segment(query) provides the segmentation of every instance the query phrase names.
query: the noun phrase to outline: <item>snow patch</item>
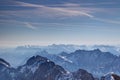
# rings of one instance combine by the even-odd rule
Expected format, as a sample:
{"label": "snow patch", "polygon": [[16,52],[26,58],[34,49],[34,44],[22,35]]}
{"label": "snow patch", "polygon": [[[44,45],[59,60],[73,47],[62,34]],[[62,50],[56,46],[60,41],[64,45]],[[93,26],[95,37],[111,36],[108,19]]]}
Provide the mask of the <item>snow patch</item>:
{"label": "snow patch", "polygon": [[32,66],[28,67],[28,68],[32,71],[33,75],[38,68],[38,66],[30,67]]}
{"label": "snow patch", "polygon": [[20,72],[23,73],[26,67],[25,66],[21,68]]}
{"label": "snow patch", "polygon": [[0,64],[2,64],[6,66],[7,67],[8,67],[10,66],[5,63],[1,61],[0,60]]}
{"label": "snow patch", "polygon": [[58,56],[68,62],[73,63],[72,61],[68,59],[64,56],[60,56],[60,55]]}
{"label": "snow patch", "polygon": [[50,62],[50,60],[47,60],[47,62]]}
{"label": "snow patch", "polygon": [[111,72],[104,75],[105,76],[105,80],[115,80],[113,76],[111,75],[115,72]]}

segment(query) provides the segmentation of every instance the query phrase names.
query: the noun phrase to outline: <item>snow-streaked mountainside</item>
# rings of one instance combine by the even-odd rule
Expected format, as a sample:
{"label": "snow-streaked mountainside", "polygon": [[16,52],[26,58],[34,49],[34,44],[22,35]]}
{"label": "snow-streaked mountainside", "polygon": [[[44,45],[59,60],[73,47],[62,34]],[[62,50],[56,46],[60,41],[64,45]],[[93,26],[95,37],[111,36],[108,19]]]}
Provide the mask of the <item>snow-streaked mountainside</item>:
{"label": "snow-streaked mountainside", "polygon": [[44,57],[37,55],[38,56],[34,56],[30,58],[29,58],[25,64],[20,66],[17,68],[16,69],[9,66],[10,67],[3,65],[7,63],[5,60],[1,59],[0,60],[1,64],[0,62],[0,80],[94,80],[94,76],[93,78],[92,74],[88,73],[86,70],[80,69],[74,72],[69,72],[65,70],[60,66],[55,64],[55,63]]}
{"label": "snow-streaked mountainside", "polygon": [[37,55],[38,56],[33,56],[27,60],[25,64],[17,67],[18,68],[15,68],[11,67],[9,63],[6,61],[0,58],[0,80],[116,80],[120,80],[120,76],[117,75],[113,73],[109,73],[102,76],[100,79],[98,78],[93,77],[93,75],[92,74],[87,72],[87,71],[83,69],[79,69],[73,72],[70,72],[66,70],[60,66],[56,64],[50,60],[44,57]]}
{"label": "snow-streaked mountainside", "polygon": [[113,72],[109,73],[108,73],[103,76],[102,79],[107,80],[115,80],[113,76],[112,77]]}
{"label": "snow-streaked mountainside", "polygon": [[67,54],[69,53],[63,52],[57,55],[54,54],[50,54],[45,51],[41,53],[42,52],[38,53],[40,52],[36,53],[38,54],[48,58],[53,61],[57,64],[58,64],[64,68],[69,71],[74,71],[80,68],[84,69],[90,72],[95,76],[101,76],[109,72],[114,72],[118,74],[120,74],[120,57],[112,54],[109,52],[103,52],[98,49],[94,49],[96,50],[77,50],[74,52]]}
{"label": "snow-streaked mountainside", "polygon": [[119,56],[120,54],[120,46],[116,46],[100,45],[87,46],[83,45],[66,45],[62,44],[60,45],[52,44],[54,45],[42,46],[29,46],[31,45],[23,46],[19,46],[15,48],[5,49],[0,49],[0,57],[7,60],[12,66],[16,67],[23,64],[28,58],[37,54],[37,52],[41,52],[46,51],[50,54],[58,54],[62,52],[65,52],[69,54],[70,53],[75,51],[79,49],[84,50],[90,50],[99,49],[103,52],[110,52],[115,55]]}
{"label": "snow-streaked mountainside", "polygon": [[[101,77],[101,80],[120,80],[120,77],[118,75],[110,73],[104,75],[105,72],[106,74],[106,70],[108,69],[107,73],[110,70],[108,65],[107,64],[107,68],[103,69],[103,70],[99,68],[97,69],[93,69],[94,68],[98,68],[94,65],[95,63],[98,66],[100,62],[99,63],[99,59],[93,62],[93,64],[90,62],[91,59],[93,59],[89,56],[97,56],[98,53],[100,58],[101,56],[101,59],[103,54],[105,57],[105,58],[110,56],[111,57],[107,59],[109,60],[112,59],[112,54],[106,53],[104,53],[97,49],[97,50],[90,51],[80,50],[75,51],[74,53],[68,54],[64,52],[58,55],[53,54],[49,54],[45,51],[44,51],[41,53],[38,52],[37,54],[40,54],[36,56],[34,56],[25,61],[26,62],[22,65],[17,67],[18,68],[13,68],[8,62],[1,58],[0,59],[0,79],[5,80],[99,80],[97,77],[93,76],[95,71],[96,73],[96,74],[103,71],[102,76],[102,78],[100,75],[99,78]],[[116,70],[117,69],[118,73],[120,68],[118,68],[114,67],[117,66],[119,67],[119,63],[116,62],[118,65],[115,65],[113,61],[112,60],[114,68],[113,66],[113,68],[116,74],[117,73]],[[72,57],[70,56],[74,56],[73,60],[75,60],[76,61],[69,60],[71,59],[67,57]],[[78,69],[75,67],[77,62],[78,63],[82,66],[80,66],[77,64]],[[92,74],[88,73],[91,69],[90,67],[92,67],[92,72]],[[67,69],[77,69],[74,71],[70,71]],[[82,58],[78,55],[81,55],[81,53],[83,57],[82,60],[80,59]],[[85,58],[87,56],[88,56],[91,58],[89,59]],[[42,56],[47,56],[49,58],[44,57],[43,58]],[[103,57],[103,60],[104,62],[106,61]],[[117,56],[113,58],[117,58],[119,56]],[[57,65],[59,64],[63,66],[61,66]],[[84,64],[82,61],[85,61]],[[87,69],[85,66],[88,66]],[[41,56],[38,56],[40,55],[43,55]],[[79,60],[76,59],[80,58],[79,59]],[[54,60],[55,62],[55,63],[53,62]],[[109,63],[109,62],[110,61],[106,62]],[[91,63],[89,64],[88,64],[89,62]],[[103,61],[102,63],[104,65]],[[110,66],[112,66],[111,63]],[[84,65],[84,68],[82,67]],[[95,54],[97,55],[92,55]],[[85,70],[88,69],[87,71]],[[86,59],[86,61],[84,60]],[[81,62],[79,61],[81,60]],[[119,59],[118,61],[120,61]]]}
{"label": "snow-streaked mountainside", "polygon": [[120,76],[117,75],[112,72],[110,73],[108,73],[101,77],[101,80],[120,80]]}

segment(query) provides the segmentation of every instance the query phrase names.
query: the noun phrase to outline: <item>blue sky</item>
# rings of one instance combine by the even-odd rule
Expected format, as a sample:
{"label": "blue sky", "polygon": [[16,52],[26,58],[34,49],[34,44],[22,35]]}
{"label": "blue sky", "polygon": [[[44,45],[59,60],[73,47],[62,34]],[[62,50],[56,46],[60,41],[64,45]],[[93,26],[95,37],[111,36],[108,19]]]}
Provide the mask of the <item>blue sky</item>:
{"label": "blue sky", "polygon": [[0,46],[5,47],[3,46],[8,46],[27,45],[27,44],[34,45],[39,45],[58,44],[75,44],[79,45],[83,44],[88,45],[99,44],[103,44],[116,45],[120,44],[120,0],[70,0],[1,0],[0,3]]}

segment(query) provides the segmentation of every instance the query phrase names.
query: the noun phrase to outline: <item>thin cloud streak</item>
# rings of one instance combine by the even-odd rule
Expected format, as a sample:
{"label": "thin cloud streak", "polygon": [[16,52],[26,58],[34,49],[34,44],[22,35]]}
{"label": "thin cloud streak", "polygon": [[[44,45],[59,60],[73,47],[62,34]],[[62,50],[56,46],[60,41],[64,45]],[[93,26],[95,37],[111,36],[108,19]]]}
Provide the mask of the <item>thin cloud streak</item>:
{"label": "thin cloud streak", "polygon": [[36,30],[38,28],[34,26],[27,22],[24,24],[27,26],[24,26],[30,29]]}
{"label": "thin cloud streak", "polygon": [[[28,3],[17,1],[12,1],[10,2],[15,4],[10,6],[14,6],[25,7],[30,7],[30,8],[34,7],[34,9],[28,10],[20,10],[18,11],[14,10],[12,11],[8,10],[4,10],[0,12],[1,14],[1,16],[5,17],[7,16],[11,18],[10,16],[20,17],[21,19],[21,17],[24,18],[34,18],[28,15],[31,15],[38,18],[43,17],[56,18],[60,18],[58,19],[62,18],[69,17],[84,16],[95,20],[109,23],[116,24],[120,24],[119,21],[116,21],[104,19],[96,17],[93,15],[91,14],[94,13],[99,10],[92,8],[93,9],[89,8],[81,7],[80,5],[83,5],[81,4],[79,5],[79,4],[75,4],[71,3],[61,4],[64,6],[71,6],[71,8],[67,8],[55,7],[49,7],[47,6],[34,4]],[[27,23],[27,27],[28,26],[31,28],[35,29],[33,26]],[[84,5],[95,5],[92,3],[88,3],[90,4],[83,4]],[[111,3],[98,3],[101,4],[113,4]],[[79,9],[76,9],[77,7]],[[75,6],[76,8],[74,8]]]}
{"label": "thin cloud streak", "polygon": [[54,4],[50,5],[46,5],[48,6],[53,7],[77,7],[88,6],[92,6],[90,7],[95,6],[107,5],[111,5],[115,4],[114,5],[119,3],[111,2],[101,2],[99,3],[83,3],[79,4],[75,3],[68,3],[60,4],[56,4],[52,5]]}
{"label": "thin cloud streak", "polygon": [[[48,6],[34,4],[28,3],[17,1],[15,2],[13,2],[17,4],[12,6],[26,7],[28,7],[32,8],[32,7],[36,9],[26,10],[25,12],[25,10],[21,11],[18,12],[26,13],[28,12],[26,11],[30,12],[29,11],[33,12],[37,14],[42,14],[42,16],[46,16],[47,14],[47,16],[56,17],[65,17],[80,16],[93,17],[88,11],[82,10],[77,10],[68,8],[70,9],[66,8],[56,7],[46,7]],[[12,11],[10,12],[13,14],[12,12],[16,13],[17,14],[20,14],[16,12],[18,11],[14,12],[16,11]]]}
{"label": "thin cloud streak", "polygon": [[111,20],[105,19],[95,17],[92,19],[99,21],[105,22],[113,24],[119,24],[120,26],[120,21]]}
{"label": "thin cloud streak", "polygon": [[33,30],[37,30],[37,28],[34,24],[33,26],[34,23],[32,22],[25,22],[14,20],[0,20],[0,24],[5,24],[3,25],[10,24],[21,25],[22,26]]}
{"label": "thin cloud streak", "polygon": [[[31,22],[24,22],[16,21],[12,20],[14,21],[8,21],[10,24],[15,23],[20,25],[24,25],[22,26],[33,30],[38,30],[39,32],[39,29],[52,30],[64,31],[68,31],[79,32],[80,30],[81,29],[86,30],[87,27],[87,30],[93,31],[92,30],[96,31],[100,31],[104,32],[102,31],[107,32],[112,32],[110,33],[115,32],[113,30],[109,29],[108,29],[107,25],[106,27],[90,26],[90,24],[71,24],[57,23],[45,23]],[[119,32],[119,30],[114,30],[117,32]],[[73,26],[77,28],[73,29]]]}

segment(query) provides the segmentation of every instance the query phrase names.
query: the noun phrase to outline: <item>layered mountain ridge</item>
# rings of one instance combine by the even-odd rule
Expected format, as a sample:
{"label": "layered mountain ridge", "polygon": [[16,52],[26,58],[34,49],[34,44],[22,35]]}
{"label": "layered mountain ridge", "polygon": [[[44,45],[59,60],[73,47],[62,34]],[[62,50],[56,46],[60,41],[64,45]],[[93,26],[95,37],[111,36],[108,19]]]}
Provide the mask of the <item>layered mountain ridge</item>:
{"label": "layered mountain ridge", "polygon": [[114,72],[118,74],[120,74],[120,67],[119,60],[120,62],[120,57],[112,54],[113,53],[107,52],[102,52],[101,50],[97,49],[93,50],[77,50],[74,52],[67,54],[69,53],[63,52],[57,55],[50,54],[47,52],[45,51],[36,53],[38,54],[48,58],[49,59],[53,61],[57,64],[58,64],[64,68],[69,71],[73,71],[71,72],[78,70],[79,68],[84,69],[88,71],[93,74],[93,75],[99,77],[97,76],[101,76],[109,72]]}
{"label": "layered mountain ridge", "polygon": [[[11,65],[6,61],[2,59],[0,59],[0,79],[5,80],[99,80],[96,78],[94,77],[99,77],[104,76],[100,79],[103,80],[119,80],[119,76],[114,75],[116,74],[104,75],[105,74],[109,72],[113,72],[117,74],[119,74],[120,72],[120,63],[119,65],[120,57],[118,56],[116,56],[112,54],[109,52],[102,52],[101,50],[97,49],[94,50],[76,50],[76,51],[71,53],[63,52],[59,54],[50,54],[46,51],[45,50],[41,52],[37,52],[36,55],[38,56],[34,56],[28,59],[24,65],[19,66],[16,68],[11,67]],[[88,73],[89,72],[91,73]]]}
{"label": "layered mountain ridge", "polygon": [[24,62],[32,56],[36,55],[36,52],[41,52],[45,51],[49,53],[49,54],[53,54],[57,55],[62,52],[64,52],[68,54],[73,53],[71,52],[75,52],[75,51],[80,49],[81,50],[87,50],[91,51],[89,50],[99,49],[103,52],[110,52],[111,54],[119,56],[120,54],[120,48],[119,44],[118,46],[102,45],[90,45],[92,46],[88,45],[90,46],[84,45],[74,45],[70,44],[72,45],[68,44],[69,45],[62,44],[56,45],[58,44],[54,44],[52,45],[44,46],[30,45],[22,46],[18,46],[14,48],[10,48],[0,49],[0,57],[8,61],[11,65],[11,66],[16,67],[20,66],[21,65],[25,64]]}
{"label": "layered mountain ridge", "polygon": [[[5,63],[7,62],[2,59],[0,59],[0,61],[4,61],[1,63],[0,64],[0,79],[3,80],[94,80],[94,76],[93,78],[92,74],[88,73],[86,70],[80,69],[78,71],[74,72],[68,72],[65,70],[60,66],[55,64],[55,63],[44,57],[38,56],[39,55],[35,56],[34,56],[27,60],[27,61],[24,65],[20,66],[17,68],[16,69],[11,67],[4,66],[4,62]],[[4,68],[4,69],[2,68],[1,70],[1,66],[5,67]]]}

